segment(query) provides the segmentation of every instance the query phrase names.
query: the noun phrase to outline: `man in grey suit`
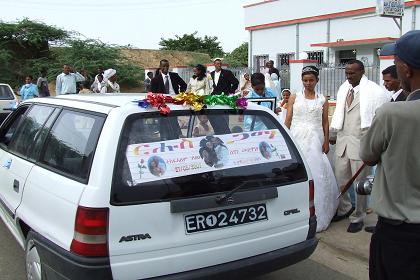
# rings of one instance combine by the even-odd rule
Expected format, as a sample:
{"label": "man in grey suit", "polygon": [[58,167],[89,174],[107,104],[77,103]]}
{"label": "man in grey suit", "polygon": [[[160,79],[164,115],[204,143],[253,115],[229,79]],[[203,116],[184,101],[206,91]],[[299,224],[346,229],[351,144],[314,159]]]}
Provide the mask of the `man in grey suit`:
{"label": "man in grey suit", "polygon": [[[361,137],[365,134],[373,118],[376,109],[389,100],[382,88],[374,82],[368,80],[364,73],[364,66],[362,62],[357,60],[353,60],[348,62],[345,70],[347,81],[341,86],[337,95],[337,105],[331,123],[331,127],[337,130],[337,136],[335,152],[335,175],[339,186],[343,186],[363,164],[359,156],[360,142]],[[367,196],[356,195],[356,208],[354,213],[349,194],[345,193],[340,199],[339,206],[333,221],[337,221],[350,216],[350,224],[347,231],[353,233],[360,231],[363,227],[363,221],[366,215],[367,203]],[[371,173],[370,167],[364,169],[356,180],[365,177]]]}

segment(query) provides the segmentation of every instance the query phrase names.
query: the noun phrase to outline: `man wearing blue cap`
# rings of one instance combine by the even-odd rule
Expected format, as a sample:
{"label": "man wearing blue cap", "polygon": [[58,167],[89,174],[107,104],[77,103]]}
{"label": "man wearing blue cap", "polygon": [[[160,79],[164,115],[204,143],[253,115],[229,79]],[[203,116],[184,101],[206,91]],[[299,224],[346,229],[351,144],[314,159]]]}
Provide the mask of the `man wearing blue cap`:
{"label": "man wearing blue cap", "polygon": [[407,33],[394,43],[385,45],[381,51],[381,55],[395,55],[395,63],[398,75],[404,90],[411,92],[406,102],[387,103],[377,110],[376,115],[368,132],[361,140],[360,158],[369,165],[377,165],[372,195],[373,203],[373,209],[378,215],[378,221],[375,232],[372,236],[370,247],[369,272],[370,279],[419,279],[420,275],[420,119],[420,30],[415,30]]}

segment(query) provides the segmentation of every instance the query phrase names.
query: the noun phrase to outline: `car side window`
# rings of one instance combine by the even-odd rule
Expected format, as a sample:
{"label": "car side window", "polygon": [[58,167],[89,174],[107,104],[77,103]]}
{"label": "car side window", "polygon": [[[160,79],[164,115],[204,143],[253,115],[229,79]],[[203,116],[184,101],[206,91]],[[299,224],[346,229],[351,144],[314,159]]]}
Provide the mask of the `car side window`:
{"label": "car side window", "polygon": [[16,133],[17,129],[19,125],[23,119],[26,112],[28,108],[28,106],[20,106],[16,111],[12,113],[13,115],[8,119],[7,123],[4,123],[2,128],[0,132],[0,143],[4,146],[8,147],[13,137]]}
{"label": "car side window", "polygon": [[56,108],[51,114],[50,116],[41,129],[38,133],[32,148],[28,151],[28,157],[31,159],[36,161],[38,159],[44,143],[49,134],[49,130],[50,130],[54,122],[59,114],[61,110],[62,109]]}
{"label": "car side window", "polygon": [[0,100],[9,100],[14,99],[14,97],[13,93],[9,87],[10,86],[4,85],[0,85]]}
{"label": "car side window", "polygon": [[9,148],[10,151],[15,153],[26,157],[34,144],[36,139],[44,124],[47,120],[50,115],[54,110],[54,108],[49,106],[39,105],[33,105],[29,110],[22,122],[19,126],[16,132],[16,135],[11,141]]}
{"label": "car side window", "polygon": [[105,119],[105,117],[82,112],[64,109],[58,117],[51,130],[44,145],[44,151],[41,156],[40,162],[49,166],[64,174],[82,180],[87,180],[97,142]]}

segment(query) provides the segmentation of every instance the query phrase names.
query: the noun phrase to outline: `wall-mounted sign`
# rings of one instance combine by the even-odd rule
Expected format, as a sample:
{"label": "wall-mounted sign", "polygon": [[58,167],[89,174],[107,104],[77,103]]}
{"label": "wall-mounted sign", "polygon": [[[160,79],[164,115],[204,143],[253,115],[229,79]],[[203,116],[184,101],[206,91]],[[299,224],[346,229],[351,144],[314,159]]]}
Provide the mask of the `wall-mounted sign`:
{"label": "wall-mounted sign", "polygon": [[404,14],[404,10],[405,6],[404,4],[404,0],[377,0],[377,4],[376,11],[379,16],[388,17],[402,17]]}

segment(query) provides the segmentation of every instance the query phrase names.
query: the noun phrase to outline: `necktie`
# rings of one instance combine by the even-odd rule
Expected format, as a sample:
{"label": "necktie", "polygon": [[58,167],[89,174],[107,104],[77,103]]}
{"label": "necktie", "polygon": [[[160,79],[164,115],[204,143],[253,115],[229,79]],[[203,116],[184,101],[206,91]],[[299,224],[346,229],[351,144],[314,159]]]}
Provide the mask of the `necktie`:
{"label": "necktie", "polygon": [[169,79],[167,74],[165,77],[164,88],[165,86],[165,93],[168,94],[169,94]]}
{"label": "necktie", "polygon": [[354,98],[354,90],[352,89],[350,89],[347,95],[347,104],[349,108],[352,103]]}

